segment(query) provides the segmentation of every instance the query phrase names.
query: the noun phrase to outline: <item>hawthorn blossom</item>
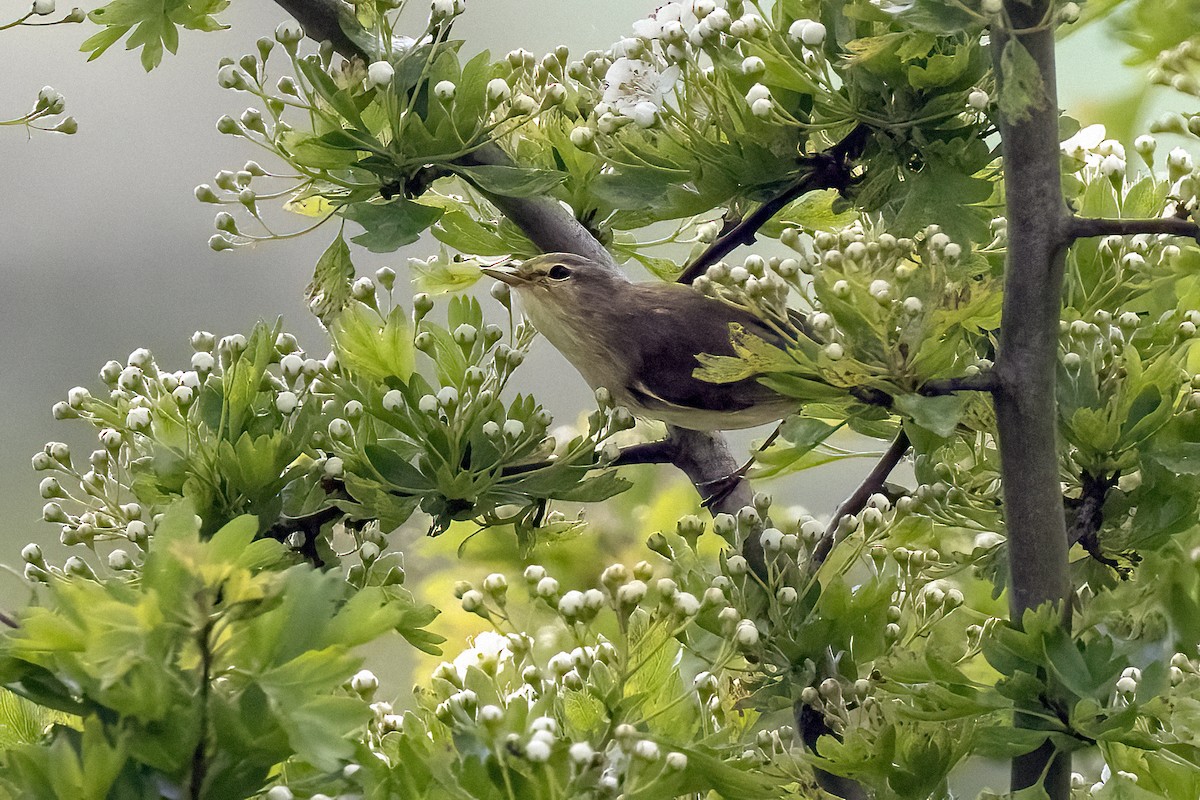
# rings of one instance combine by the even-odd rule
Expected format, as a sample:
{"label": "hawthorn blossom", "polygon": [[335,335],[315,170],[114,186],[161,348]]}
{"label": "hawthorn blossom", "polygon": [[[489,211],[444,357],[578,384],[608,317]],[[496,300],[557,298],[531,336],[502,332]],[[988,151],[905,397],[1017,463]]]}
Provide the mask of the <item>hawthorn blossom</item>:
{"label": "hawthorn blossom", "polygon": [[687,2],[671,2],[659,8],[647,18],[636,21],[633,25],[634,33],[640,38],[654,40],[664,40],[670,43],[676,43],[690,34],[700,21],[695,12],[695,2],[691,0]]}
{"label": "hawthorn blossom", "polygon": [[454,658],[453,665],[460,677],[465,679],[468,667],[475,666],[493,673],[499,662],[511,660],[513,656],[508,640],[505,636],[491,631],[483,631],[474,637],[469,648],[465,649]]}
{"label": "hawthorn blossom", "polygon": [[609,68],[604,79],[605,89],[602,100],[615,114],[644,119],[650,114],[663,108],[666,96],[673,88],[679,76],[679,68],[674,66],[660,71],[657,65],[640,59],[618,58]]}

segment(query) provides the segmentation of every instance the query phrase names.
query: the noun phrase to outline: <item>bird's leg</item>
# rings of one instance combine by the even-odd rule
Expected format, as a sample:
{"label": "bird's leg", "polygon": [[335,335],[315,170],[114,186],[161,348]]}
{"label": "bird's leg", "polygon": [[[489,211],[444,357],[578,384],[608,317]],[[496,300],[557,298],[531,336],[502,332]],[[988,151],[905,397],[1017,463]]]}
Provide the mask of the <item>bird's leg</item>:
{"label": "bird's leg", "polygon": [[739,481],[745,476],[756,461],[779,437],[784,423],[780,422],[762,444],[752,452],[748,460],[731,473],[720,478],[698,484],[697,488],[713,486],[713,491],[702,502],[703,507],[710,508],[724,500],[737,486]]}

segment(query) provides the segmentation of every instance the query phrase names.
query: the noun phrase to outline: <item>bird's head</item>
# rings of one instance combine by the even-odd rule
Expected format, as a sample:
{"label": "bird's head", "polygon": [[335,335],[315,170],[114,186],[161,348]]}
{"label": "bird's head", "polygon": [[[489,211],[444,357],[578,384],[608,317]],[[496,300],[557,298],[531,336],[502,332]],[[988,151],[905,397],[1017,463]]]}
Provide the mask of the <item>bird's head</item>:
{"label": "bird's head", "polygon": [[615,284],[627,284],[628,280],[617,268],[580,256],[567,253],[550,253],[531,258],[519,263],[482,267],[482,272],[506,284],[516,291],[527,307],[538,307],[550,304],[561,310],[577,310],[598,302],[611,302],[611,294]]}
{"label": "bird's head", "polygon": [[518,263],[481,268],[483,272],[509,286],[518,295],[525,313],[536,329],[585,374],[608,360],[601,352],[617,349],[629,332],[615,329],[610,323],[611,309],[631,300],[629,296],[634,285],[615,267],[573,254],[550,252]]}

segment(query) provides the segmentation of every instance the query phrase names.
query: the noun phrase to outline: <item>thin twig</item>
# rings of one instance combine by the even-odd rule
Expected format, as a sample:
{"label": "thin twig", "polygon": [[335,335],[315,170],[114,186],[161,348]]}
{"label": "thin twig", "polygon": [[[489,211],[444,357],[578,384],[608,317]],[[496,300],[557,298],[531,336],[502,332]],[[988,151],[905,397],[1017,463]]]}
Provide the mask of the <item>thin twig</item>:
{"label": "thin twig", "polygon": [[1068,229],[1068,236],[1072,239],[1112,235],[1159,234],[1175,235],[1200,241],[1200,225],[1192,221],[1175,217],[1135,219],[1097,218],[1071,217]]}
{"label": "thin twig", "polygon": [[199,737],[192,755],[191,773],[189,783],[190,798],[198,800],[204,795],[204,786],[209,766],[207,747],[209,743],[209,703],[212,661],[212,643],[210,639],[215,622],[211,618],[205,622],[198,638],[201,662],[200,683],[198,687],[199,699]]}
{"label": "thin twig", "polygon": [[801,159],[803,174],[773,197],[769,199],[731,228],[721,233],[698,257],[685,267],[677,279],[679,283],[689,284],[709,267],[740,246],[754,243],[757,232],[788,204],[809,191],[830,188],[845,190],[852,181],[850,162],[860,154],[865,146],[870,129],[864,125],[859,125],[840,141],[829,149]]}
{"label": "thin twig", "polygon": [[909,449],[910,441],[903,427],[887,450],[860,484],[836,509],[824,533],[813,550],[812,559],[814,567],[821,565],[832,550],[839,524],[844,517],[857,513],[863,509],[872,495],[881,490],[887,478]]}
{"label": "thin twig", "polygon": [[992,371],[981,371],[975,375],[926,381],[918,390],[918,394],[925,396],[942,396],[964,391],[987,392],[994,392],[1000,385],[997,377]]}

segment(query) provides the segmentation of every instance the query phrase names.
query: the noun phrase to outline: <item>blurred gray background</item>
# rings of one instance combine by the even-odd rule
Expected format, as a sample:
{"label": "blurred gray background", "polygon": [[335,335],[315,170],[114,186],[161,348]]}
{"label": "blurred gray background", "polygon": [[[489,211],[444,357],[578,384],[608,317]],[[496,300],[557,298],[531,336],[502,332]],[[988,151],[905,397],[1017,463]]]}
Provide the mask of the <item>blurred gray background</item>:
{"label": "blurred gray background", "polygon": [[[40,87],[48,84],[63,92],[81,130],[73,137],[0,127],[0,466],[0,563],[19,563],[18,549],[27,541],[56,542],[57,527],[40,522],[39,475],[31,470],[28,458],[48,440],[67,440],[83,457],[94,445],[85,423],[52,421],[49,408],[75,384],[101,390],[97,371],[107,359],[124,360],[135,347],[149,346],[167,368],[182,368],[190,355],[188,336],[199,327],[221,335],[246,330],[258,320],[283,315],[286,327],[319,356],[327,346],[304,306],[302,290],[333,231],[217,254],[206,248],[215,209],[194,201],[192,187],[262,154],[244,141],[218,135],[213,124],[220,114],[239,114],[250,98],[218,88],[215,78],[218,58],[252,52],[255,38],[269,34],[286,15],[267,0],[238,0],[221,17],[232,30],[210,34],[182,31],[179,53],[149,75],[120,44],[89,65],[78,44],[97,29],[91,24],[0,31],[0,56],[7,76],[0,84],[0,118],[16,117],[32,104]],[[540,54],[564,42],[575,52],[611,44],[657,5],[653,0],[470,0],[470,10],[455,28],[471,52],[487,47],[497,55],[522,46]],[[1088,97],[1112,98],[1137,78],[1118,71],[1114,50],[1097,35],[1071,38],[1063,52],[1063,104],[1069,108]],[[553,376],[539,396],[560,419],[571,420],[589,402],[586,387],[544,343],[524,372],[527,381]],[[831,508],[852,474],[806,477],[802,494]],[[427,255],[430,247],[422,244],[385,258],[354,250],[361,275],[387,264],[402,272],[405,256]],[[25,591],[19,578],[5,574],[0,581],[0,604],[19,602]],[[0,22],[22,14],[25,3],[0,0]],[[846,468],[857,474],[870,468],[864,461]]]}

